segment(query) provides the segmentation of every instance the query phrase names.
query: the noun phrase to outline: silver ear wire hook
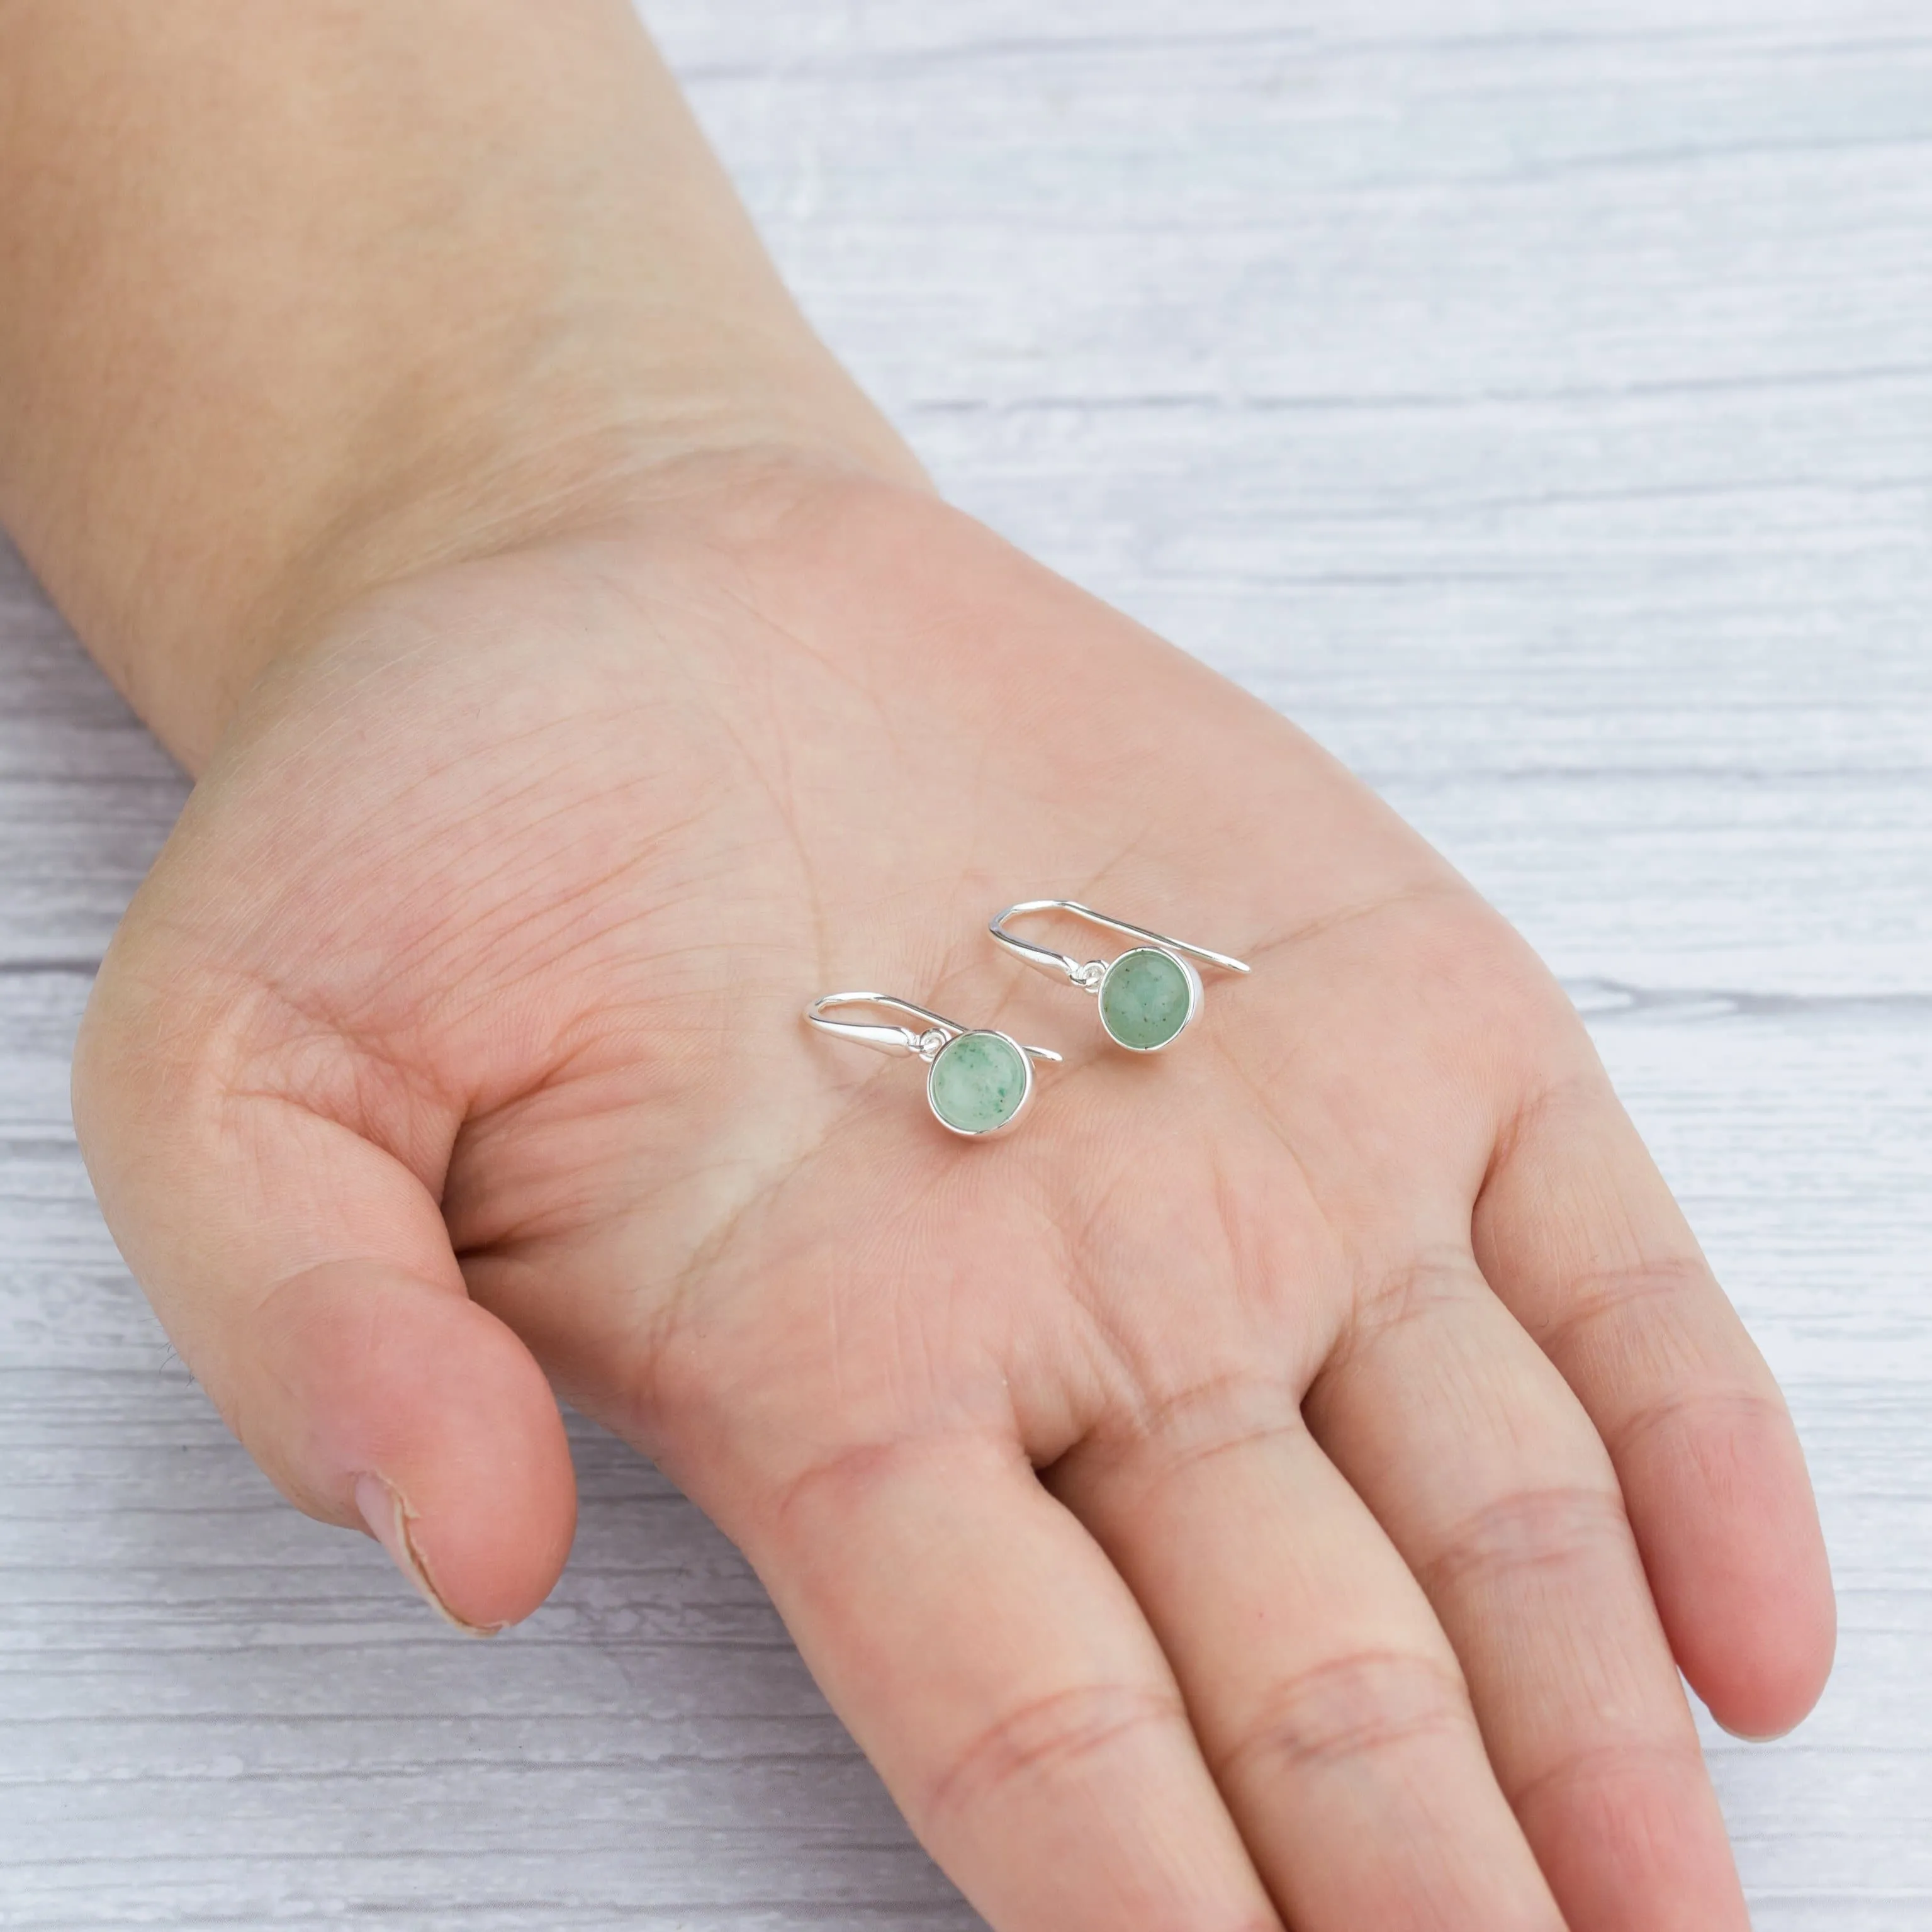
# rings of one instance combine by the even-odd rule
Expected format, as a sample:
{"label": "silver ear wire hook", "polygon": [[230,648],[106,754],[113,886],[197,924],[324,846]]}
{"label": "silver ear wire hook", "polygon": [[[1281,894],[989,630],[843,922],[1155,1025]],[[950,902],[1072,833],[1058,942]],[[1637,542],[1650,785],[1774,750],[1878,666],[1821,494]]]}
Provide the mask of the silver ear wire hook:
{"label": "silver ear wire hook", "polygon": [[[929,1061],[951,1040],[975,1030],[899,998],[871,992],[853,992],[825,995],[812,1001],[805,1011],[805,1018],[820,1030],[888,1052],[905,1052]],[[904,1027],[835,1020],[824,1017],[830,1010],[856,1005],[881,1006],[908,1013],[928,1023],[920,1034]],[[1023,1053],[1034,1059],[1059,1064],[1064,1057],[1052,1048],[1016,1042]]]}
{"label": "silver ear wire hook", "polygon": [[[1204,995],[1196,959],[1221,970],[1244,975],[1252,969],[1238,959],[1108,915],[1079,902],[1054,898],[1019,902],[1006,908],[988,923],[992,938],[1028,964],[1065,978],[1073,986],[1098,997],[1102,1027],[1116,1042],[1135,1052],[1156,1052],[1172,1043],[1196,1016]],[[1007,922],[1019,915],[1061,912],[1139,941],[1112,961],[1081,960],[1007,931]]]}
{"label": "silver ear wire hook", "polygon": [[[969,1028],[908,1000],[873,992],[856,991],[820,996],[804,1009],[805,1021],[823,1032],[879,1050],[908,1054],[928,1064],[928,1101],[934,1114],[950,1131],[971,1138],[1003,1132],[1018,1119],[1032,1096],[1034,1060],[1058,1063],[1063,1057],[1052,1049],[1019,1042],[997,1030]],[[830,1018],[837,1010],[863,1006],[897,1011],[925,1023],[921,1028]]]}

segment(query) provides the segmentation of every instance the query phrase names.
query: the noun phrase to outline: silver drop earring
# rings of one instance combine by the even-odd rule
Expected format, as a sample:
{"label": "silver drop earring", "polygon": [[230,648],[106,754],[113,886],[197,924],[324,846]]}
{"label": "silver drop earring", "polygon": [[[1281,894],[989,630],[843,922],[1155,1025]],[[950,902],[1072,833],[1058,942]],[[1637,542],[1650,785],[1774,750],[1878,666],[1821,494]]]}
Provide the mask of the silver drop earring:
{"label": "silver drop earring", "polygon": [[[1104,914],[1080,903],[1062,898],[1018,902],[1004,909],[988,925],[992,938],[1025,963],[1068,980],[1073,986],[1096,996],[1102,1026],[1114,1042],[1135,1052],[1154,1052],[1169,1046],[1195,1018],[1203,1001],[1203,988],[1196,959],[1220,970],[1245,975],[1251,968],[1243,962]],[[1018,916],[1052,911],[1062,912],[1140,941],[1112,961],[1082,961],[1006,931],[1007,923]]]}
{"label": "silver drop earring", "polygon": [[[1058,1062],[1062,1056],[1045,1047],[1024,1045],[998,1030],[968,1028],[911,1002],[873,992],[849,992],[821,996],[805,1009],[805,1020],[824,1032],[886,1052],[908,1054],[927,1063],[927,1099],[934,1116],[951,1132],[970,1138],[982,1138],[1004,1131],[1016,1124],[1032,1098],[1034,1060]],[[917,1027],[830,1018],[832,1012],[861,1005],[892,1010],[923,1023]]]}

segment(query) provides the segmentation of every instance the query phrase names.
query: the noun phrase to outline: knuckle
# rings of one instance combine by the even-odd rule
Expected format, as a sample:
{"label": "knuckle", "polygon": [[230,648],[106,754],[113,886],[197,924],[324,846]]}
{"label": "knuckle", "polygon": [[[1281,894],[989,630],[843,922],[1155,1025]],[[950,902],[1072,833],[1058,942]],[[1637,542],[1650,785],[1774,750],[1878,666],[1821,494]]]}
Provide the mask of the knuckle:
{"label": "knuckle", "polygon": [[1562,1304],[1538,1324],[1538,1339],[1549,1352],[1569,1355],[1588,1347],[1628,1348],[1657,1337],[1658,1312],[1670,1312],[1684,1296],[1714,1287],[1708,1267],[1700,1254],[1687,1253],[1650,1256],[1588,1269],[1568,1276]]}
{"label": "knuckle", "polygon": [[1502,1584],[1519,1584],[1539,1573],[1554,1576],[1598,1566],[1606,1552],[1630,1548],[1631,1538],[1620,1493],[1613,1487],[1574,1483],[1530,1486],[1508,1491],[1486,1502],[1460,1521],[1432,1555],[1418,1566],[1417,1574],[1430,1594],[1482,1592]]}
{"label": "knuckle", "polygon": [[1742,1496],[1751,1492],[1750,1472],[1764,1466],[1767,1453],[1789,1439],[1792,1426],[1783,1399],[1774,1389],[1702,1384],[1672,1388],[1635,1402],[1606,1434],[1606,1445],[1621,1468],[1631,1456],[1662,1454],[1699,1476],[1713,1493]]}
{"label": "knuckle", "polygon": [[1391,1334],[1466,1306],[1473,1296],[1487,1292],[1472,1257],[1463,1249],[1440,1248],[1425,1252],[1386,1270],[1358,1294],[1349,1327],[1340,1342],[1329,1367],[1331,1376],[1335,1367],[1362,1354]]}
{"label": "knuckle", "polygon": [[1598,1742],[1566,1752],[1527,1776],[1509,1781],[1505,1794],[1527,1828],[1535,1835],[1546,1831],[1580,1834],[1597,1846],[1611,1867],[1625,1874],[1633,1891],[1653,1880],[1662,1850],[1706,1828],[1700,1786],[1708,1790],[1694,1738],[1682,1743],[1666,1738],[1630,1737]]}
{"label": "knuckle", "polygon": [[1077,1508],[1107,1503],[1111,1514],[1136,1506],[1156,1492],[1225,1457],[1305,1433],[1294,1390],[1286,1378],[1267,1376],[1244,1366],[1198,1374],[1152,1394],[1108,1418],[1060,1458],[1046,1474],[1053,1491]]}
{"label": "knuckle", "polygon": [[822,1546],[827,1538],[862,1536],[920,1497],[986,1494],[1026,1469],[1024,1455],[1010,1436],[971,1426],[908,1425],[897,1431],[855,1431],[835,1442],[820,1440],[775,1461],[764,1450],[723,1446],[747,1438],[796,1437],[804,1423],[788,1403],[767,1410],[758,1429],[743,1428],[745,1408],[730,1388],[713,1385],[702,1398],[708,1413],[701,1422],[692,1409],[658,1404],[658,1427],[686,1444],[702,1440],[716,1446],[695,1472],[705,1492],[728,1497],[734,1536],[782,1558]]}
{"label": "knuckle", "polygon": [[838,1444],[812,1456],[779,1480],[772,1489],[766,1512],[770,1520],[781,1532],[800,1518],[814,1520],[822,1508],[844,1517],[862,1510],[868,1497],[889,1485],[913,1458],[930,1453],[932,1444],[922,1440],[905,1438],[882,1439],[863,1438]]}
{"label": "knuckle", "polygon": [[1084,1780],[1090,1775],[1096,1760],[1128,1744],[1137,1733],[1175,1734],[1187,1730],[1186,1717],[1176,1693],[1162,1687],[1101,1682],[1067,1686],[1012,1706],[950,1755],[926,1795],[922,1809],[926,1822],[938,1821],[988,1805],[1015,1800],[1030,1802],[1036,1789]]}
{"label": "knuckle", "polygon": [[1238,1732],[1216,1756],[1216,1775],[1234,1778],[1286,1768],[1302,1770],[1381,1756],[1421,1739],[1473,1733],[1474,1720],[1466,1687],[1453,1665],[1418,1652],[1381,1648],[1352,1652],[1324,1660],[1284,1678],[1263,1701],[1258,1718]]}

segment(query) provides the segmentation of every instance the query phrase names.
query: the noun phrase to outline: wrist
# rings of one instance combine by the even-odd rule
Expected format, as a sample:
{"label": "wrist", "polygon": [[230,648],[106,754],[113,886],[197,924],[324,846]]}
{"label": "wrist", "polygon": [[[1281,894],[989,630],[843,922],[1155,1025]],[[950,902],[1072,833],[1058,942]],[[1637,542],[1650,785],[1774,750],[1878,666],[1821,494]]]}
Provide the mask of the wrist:
{"label": "wrist", "polygon": [[607,512],[668,466],[700,454],[777,447],[911,477],[917,466],[799,316],[625,0],[460,0],[293,10],[185,0],[176,8],[28,8],[0,14],[0,248],[9,296],[0,309],[0,515],[88,646],[183,762],[197,768],[248,683],[344,605],[388,581]]}
{"label": "wrist", "polygon": [[544,383],[485,400],[426,429],[419,447],[393,449],[376,473],[344,480],[334,509],[279,560],[220,635],[207,638],[212,676],[198,681],[186,733],[161,732],[190,770],[198,770],[246,688],[273,663],[298,656],[337,627],[340,614],[391,586],[438,569],[591,530],[662,520],[670,503],[788,500],[816,479],[866,478],[929,490],[918,461],[830,358],[812,344],[816,358],[713,367],[656,390],[581,371],[568,399],[548,393]]}
{"label": "wrist", "polygon": [[[405,579],[581,529],[622,522],[692,488],[710,493],[774,474],[859,473],[929,488],[910,452],[816,340],[710,346],[702,356],[668,357],[660,322],[657,368],[644,380],[618,357],[584,356],[570,368],[506,368],[498,386],[446,386],[432,406],[370,406],[366,427],[318,453],[295,452],[266,477],[251,464],[204,466],[183,500],[164,488],[147,511],[94,530],[78,520],[37,545],[32,512],[21,519],[22,543],[85,641],[151,728],[191,773],[201,770],[244,693],[272,664],[306,650],[346,609]],[[108,487],[146,483],[137,469]]]}

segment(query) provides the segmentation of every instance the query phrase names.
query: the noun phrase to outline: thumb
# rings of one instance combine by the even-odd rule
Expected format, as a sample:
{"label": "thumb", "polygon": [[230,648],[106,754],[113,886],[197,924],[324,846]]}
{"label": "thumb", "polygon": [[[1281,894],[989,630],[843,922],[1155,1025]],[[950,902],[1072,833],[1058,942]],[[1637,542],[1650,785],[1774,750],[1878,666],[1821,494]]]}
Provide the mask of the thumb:
{"label": "thumb", "polygon": [[110,957],[83,1024],[74,1062],[74,1115],[82,1150],[111,1229],[182,1355],[245,1446],[285,1496],[312,1516],[368,1531],[430,1602],[460,1627],[488,1634],[530,1614],[553,1587],[568,1552],[574,1520],[574,1473],[556,1402],[539,1366],[507,1325],[470,1300],[436,1202],[422,1175],[396,1154],[286,1095],[230,1077],[210,1030],[182,1025],[129,987]]}

